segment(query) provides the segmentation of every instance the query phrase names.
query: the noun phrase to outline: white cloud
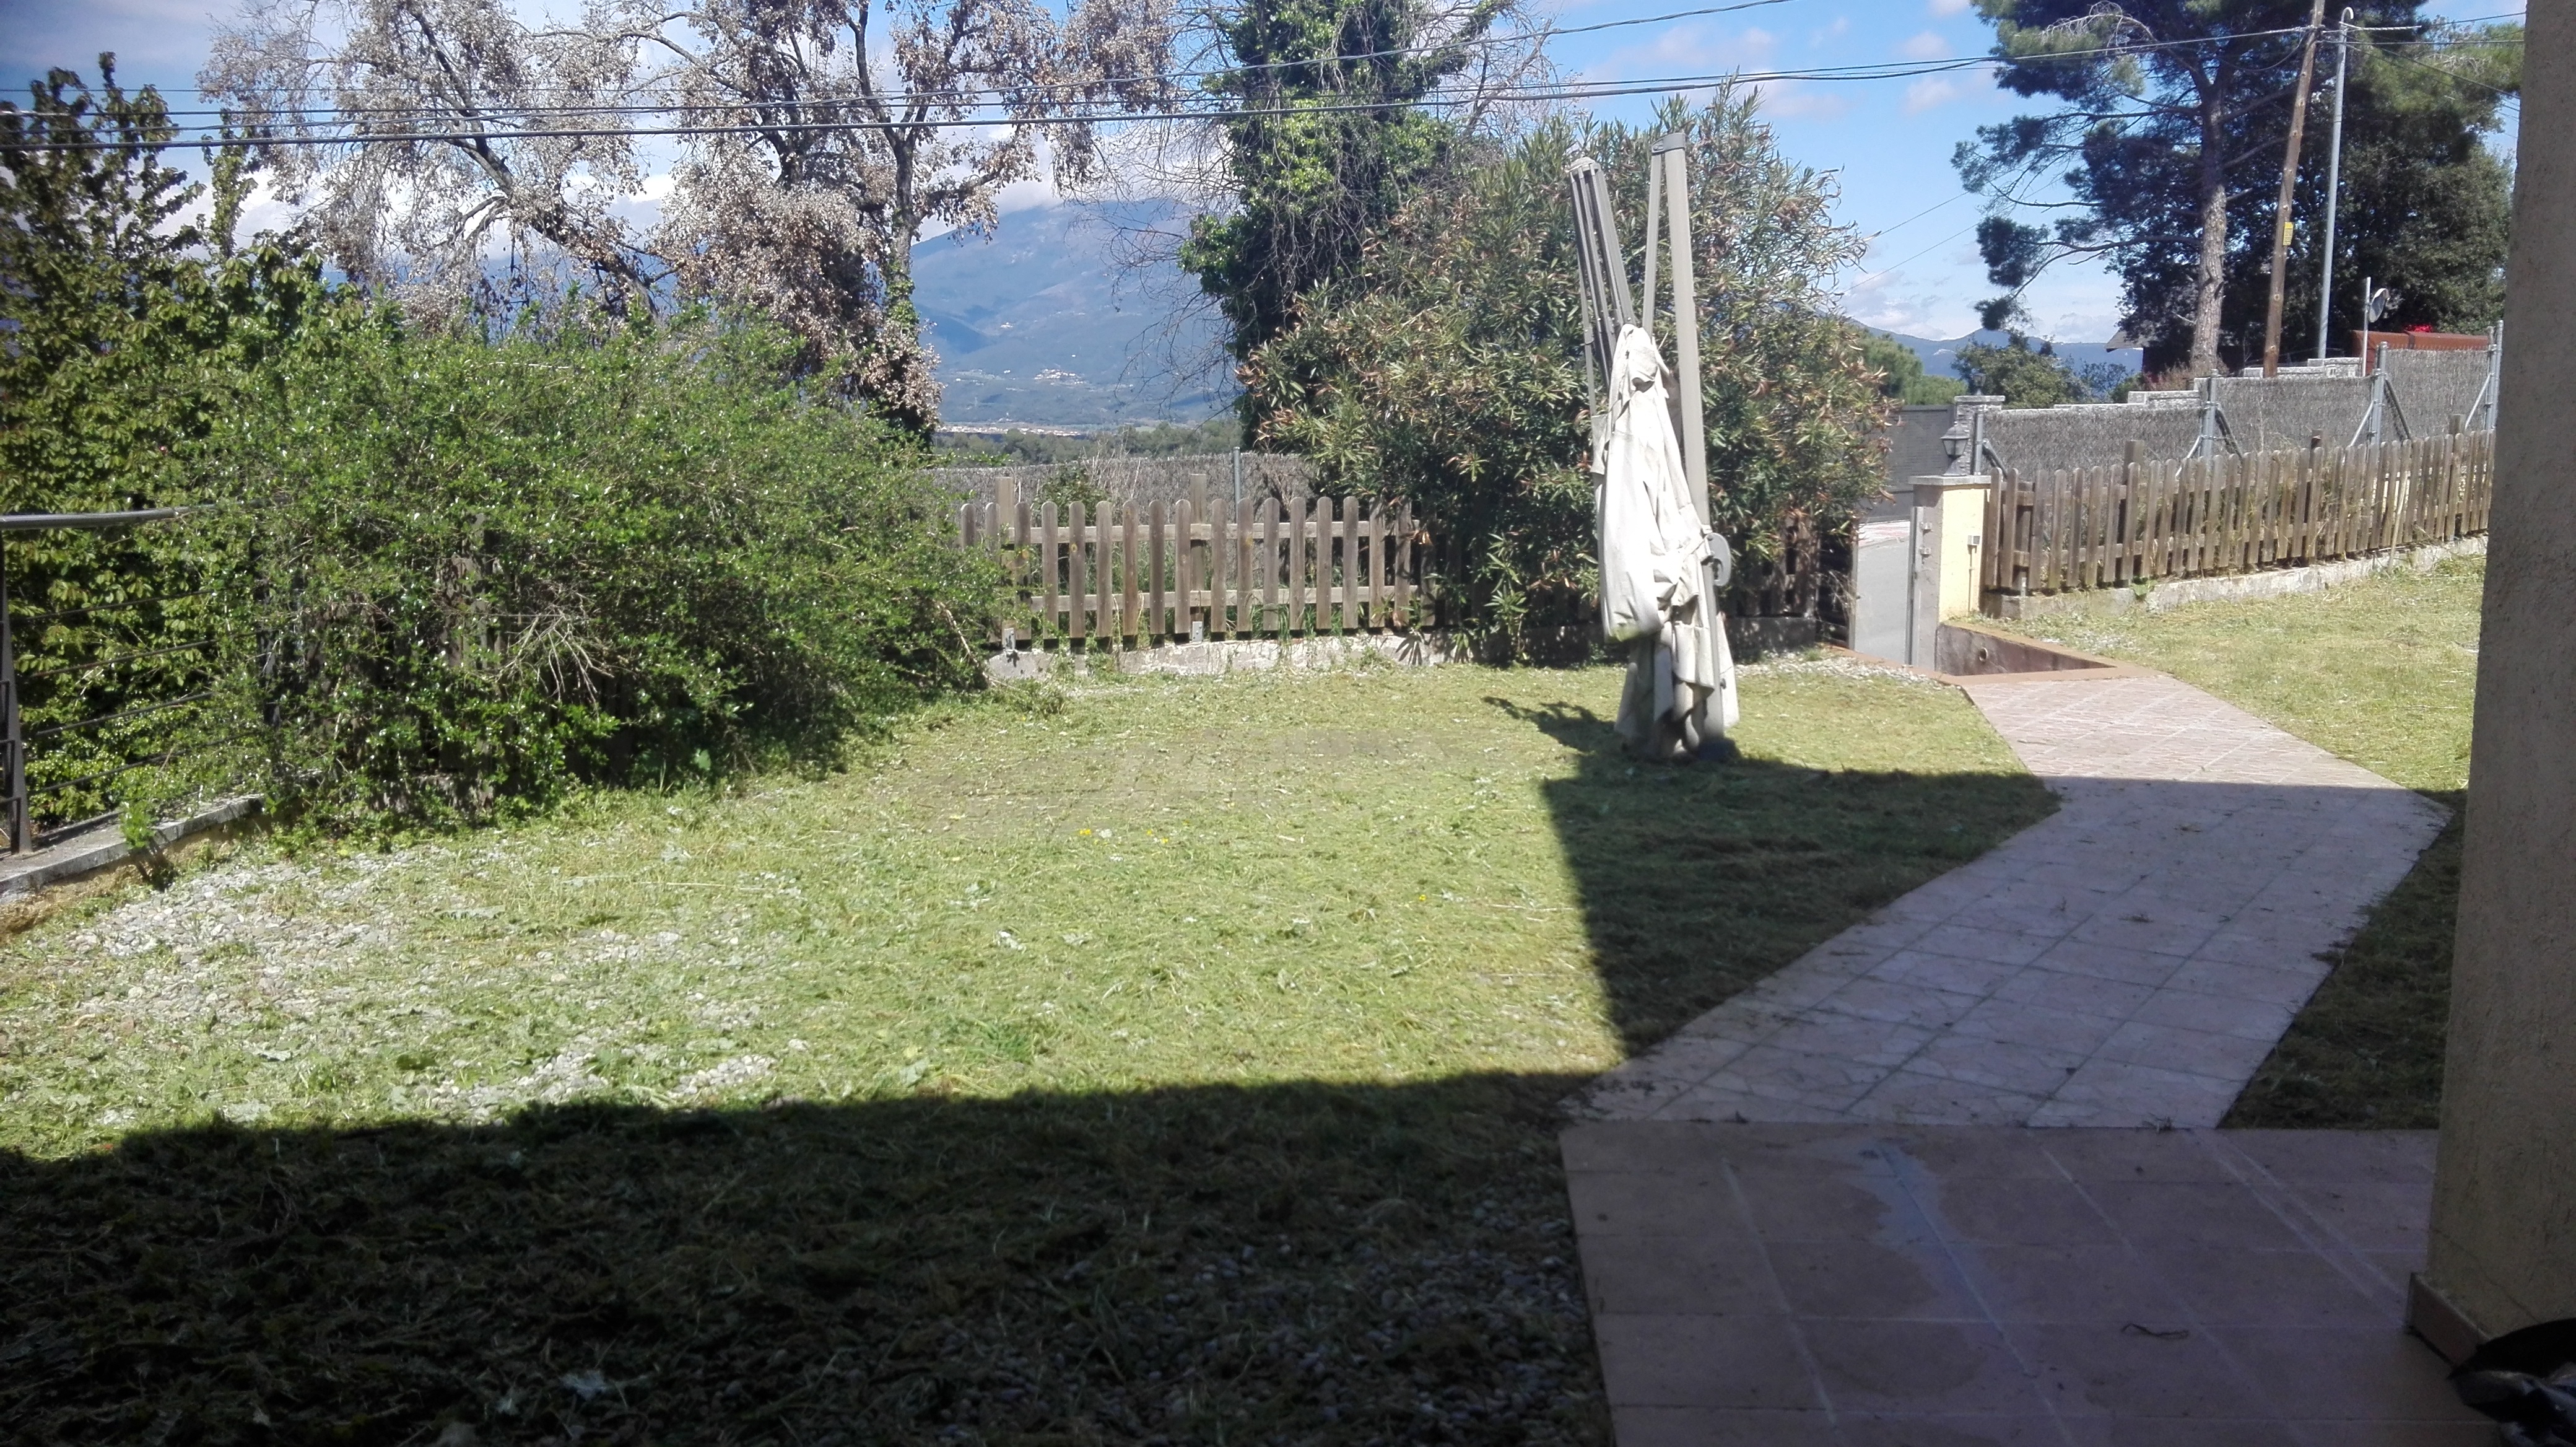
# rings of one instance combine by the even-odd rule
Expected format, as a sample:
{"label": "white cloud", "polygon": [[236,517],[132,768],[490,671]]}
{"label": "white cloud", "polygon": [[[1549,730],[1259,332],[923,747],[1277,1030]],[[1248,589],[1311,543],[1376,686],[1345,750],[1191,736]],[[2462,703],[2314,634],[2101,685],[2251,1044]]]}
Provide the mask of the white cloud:
{"label": "white cloud", "polygon": [[1036,177],[1010,182],[995,194],[995,204],[998,212],[1005,214],[1054,206],[1064,199],[1050,177]]}
{"label": "white cloud", "polygon": [[1970,8],[1971,0],[1927,0],[1927,9],[1931,14],[1942,17],[1953,16],[1964,13]]}
{"label": "white cloud", "polygon": [[1908,58],[1921,60],[1938,59],[1952,54],[1951,43],[1937,33],[1928,30],[1912,36],[1900,46],[1901,53]]}
{"label": "white cloud", "polygon": [[1807,41],[1810,47],[1822,46],[1846,34],[1850,28],[1850,22],[1848,16],[1837,16],[1830,24],[1810,32]]}
{"label": "white cloud", "polygon": [[1975,326],[1974,310],[1964,298],[1945,294],[1945,289],[1911,278],[1901,270],[1869,276],[1852,287],[1842,298],[1842,313],[1853,320],[1883,330],[1932,339],[1944,339],[1966,333]]}
{"label": "white cloud", "polygon": [[1610,80],[1679,73],[1704,73],[1768,67],[1778,45],[1777,37],[1757,27],[1730,36],[1702,23],[1671,25],[1647,41],[1617,49],[1582,72],[1585,79]]}
{"label": "white cloud", "polygon": [[1914,114],[1946,104],[1961,97],[1966,91],[1948,75],[1933,75],[1919,78],[1906,88],[1903,98],[1903,109],[1906,114]]}
{"label": "white cloud", "polygon": [[1758,84],[1762,112],[1766,117],[1829,120],[1848,114],[1855,104],[1847,92],[1819,88],[1792,81],[1775,81]]}

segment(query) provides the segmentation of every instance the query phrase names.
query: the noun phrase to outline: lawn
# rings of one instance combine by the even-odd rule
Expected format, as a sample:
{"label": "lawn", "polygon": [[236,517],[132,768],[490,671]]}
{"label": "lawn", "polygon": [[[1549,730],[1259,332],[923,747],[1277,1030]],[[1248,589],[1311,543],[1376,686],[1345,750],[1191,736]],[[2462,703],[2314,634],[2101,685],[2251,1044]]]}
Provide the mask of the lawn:
{"label": "lawn", "polygon": [[2247,602],[2196,604],[2164,612],[2040,620],[2018,625],[2023,631],[2162,669],[2455,810],[2454,820],[2333,962],[2335,968],[2239,1099],[2225,1123],[2231,1126],[2429,1128],[2437,1124],[2459,864],[2461,807],[2467,782],[2483,559],[2466,557],[2421,573],[2400,569],[2321,593]]}
{"label": "lawn", "polygon": [[65,910],[0,954],[0,1410],[41,1439],[247,1441],[1601,1441],[1605,1431],[1553,1148],[1559,1101],[1580,1083],[1896,895],[1990,847],[2053,807],[1957,693],[1851,665],[1793,662],[1748,674],[1740,764],[1639,769],[1615,755],[1611,670],[1375,669],[1296,679],[1134,680],[975,700],[933,711],[843,772],[686,795],[604,795],[537,824],[386,849],[282,858],[256,842],[172,881]]}

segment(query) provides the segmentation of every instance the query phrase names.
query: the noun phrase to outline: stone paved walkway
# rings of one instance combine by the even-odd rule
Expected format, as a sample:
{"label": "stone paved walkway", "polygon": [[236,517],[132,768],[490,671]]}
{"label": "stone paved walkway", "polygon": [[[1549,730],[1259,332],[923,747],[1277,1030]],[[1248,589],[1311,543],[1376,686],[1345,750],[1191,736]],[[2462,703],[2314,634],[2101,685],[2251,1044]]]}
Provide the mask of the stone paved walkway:
{"label": "stone paved walkway", "polygon": [[1603,1078],[1586,1096],[1587,1114],[1607,1119],[2069,1125],[2215,1125],[2327,970],[2317,955],[2347,937],[2444,824],[2440,807],[2176,680],[2157,675],[2084,681],[2060,676],[1970,683],[1970,695],[2029,768],[2062,798],[2061,811],[1975,862],[1922,886]]}
{"label": "stone paved walkway", "polygon": [[2495,1442],[2495,1426],[2462,1407],[2444,1381],[2447,1364],[2402,1327],[2406,1277],[2421,1266],[2435,1142],[2430,1132],[2223,1132],[1619,1122],[1572,1127],[1561,1143],[1616,1440],[1624,1447],[2470,1447]]}

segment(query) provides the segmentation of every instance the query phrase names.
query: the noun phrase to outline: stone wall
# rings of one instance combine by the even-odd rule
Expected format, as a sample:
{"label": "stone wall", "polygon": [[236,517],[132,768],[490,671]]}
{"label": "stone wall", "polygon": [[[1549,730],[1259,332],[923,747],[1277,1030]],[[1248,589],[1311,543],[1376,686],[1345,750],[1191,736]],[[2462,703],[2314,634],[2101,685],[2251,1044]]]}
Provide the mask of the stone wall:
{"label": "stone wall", "polygon": [[[2374,385],[2354,358],[2283,369],[2279,376],[2205,377],[2191,390],[2134,392],[2123,402],[2022,409],[1980,408],[1973,398],[1949,408],[1903,407],[1886,431],[1889,486],[1902,494],[1910,477],[1970,468],[1969,459],[1949,459],[1942,437],[1972,410],[1982,410],[1984,439],[1993,464],[2024,472],[2118,465],[2132,441],[2142,445],[2146,459],[2180,459],[2189,454],[2202,432],[2204,408],[2214,400],[2236,449],[2249,453],[2306,448],[2314,438],[2332,449],[2350,445],[2364,429]],[[2381,420],[2382,440],[2444,435],[2456,416],[2479,428],[2493,425],[2491,416],[2477,415],[2490,361],[2486,351],[2391,351],[2386,353],[2387,387],[2396,405]]]}

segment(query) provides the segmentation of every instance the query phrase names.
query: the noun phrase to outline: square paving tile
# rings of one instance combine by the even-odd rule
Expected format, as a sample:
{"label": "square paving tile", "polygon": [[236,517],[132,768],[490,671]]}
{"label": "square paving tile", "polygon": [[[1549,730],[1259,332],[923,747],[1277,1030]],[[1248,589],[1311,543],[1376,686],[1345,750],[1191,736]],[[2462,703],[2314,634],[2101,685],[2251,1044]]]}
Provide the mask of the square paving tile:
{"label": "square paving tile", "polygon": [[1906,1124],[1937,1125],[2009,1125],[2024,1122],[2045,1104],[2042,1093],[2022,1093],[1987,1083],[1973,1083],[1939,1073],[1916,1071],[1910,1064],[1891,1072],[1844,1113],[1848,1116]]}
{"label": "square paving tile", "polygon": [[2153,985],[2036,967],[2023,971],[1993,991],[1992,998],[2016,1004],[2125,1020],[2159,993]]}
{"label": "square paving tile", "polygon": [[2419,1134],[2070,1130],[1892,1124],[1750,1125],[1603,1123],[1573,1127],[1565,1138],[1579,1249],[1620,1444],[2007,1444],[2301,1447],[2491,1443],[2493,1429],[2450,1395],[2441,1359],[2402,1329],[2404,1271],[2419,1257],[2431,1137]]}
{"label": "square paving tile", "polygon": [[1613,1409],[1624,1406],[1814,1409],[1824,1404],[1786,1316],[1595,1313],[1593,1330],[1603,1358],[1605,1392]]}
{"label": "square paving tile", "polygon": [[2037,1415],[2046,1414],[2030,1377],[2002,1329],[1987,1323],[1833,1319],[1800,1322],[1823,1392],[1837,1410]]}

